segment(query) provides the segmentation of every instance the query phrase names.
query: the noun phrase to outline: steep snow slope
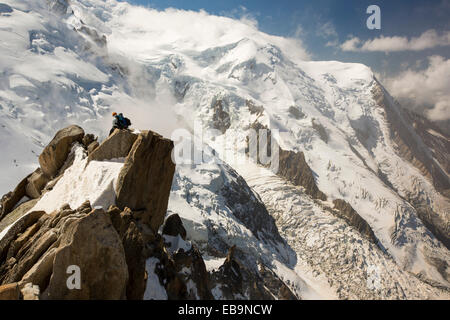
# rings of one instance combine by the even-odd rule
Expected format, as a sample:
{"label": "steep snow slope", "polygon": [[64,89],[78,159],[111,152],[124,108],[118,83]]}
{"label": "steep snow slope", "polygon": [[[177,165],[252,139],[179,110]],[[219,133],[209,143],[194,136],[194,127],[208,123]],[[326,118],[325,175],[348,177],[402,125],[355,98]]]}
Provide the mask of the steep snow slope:
{"label": "steep snow slope", "polygon": [[[215,139],[204,139],[220,154],[219,164],[178,165],[168,211],[179,213],[191,229],[190,240],[217,247],[237,244],[251,260],[263,259],[283,278],[290,279],[294,291],[302,297],[397,298],[435,297],[444,293],[419,281],[408,272],[434,285],[449,289],[449,251],[423,224],[410,200],[418,197],[448,224],[449,201],[436,190],[430,177],[400,155],[398,145],[391,133],[393,124],[387,120],[386,109],[374,98],[380,87],[369,68],[359,64],[307,61],[307,55],[296,41],[264,34],[248,21],[238,21],[205,13],[168,10],[162,12],[136,7],[111,0],[45,1],[1,0],[4,5],[0,17],[0,142],[5,150],[0,166],[4,174],[0,183],[0,192],[5,193],[37,166],[37,156],[56,130],[72,123],[77,123],[103,138],[108,131],[111,110],[129,114],[135,128],[150,128],[169,137],[176,128],[184,128],[201,140],[199,128],[216,130]],[[262,173],[259,181],[255,175],[255,165],[234,163],[235,146],[245,144],[250,127],[265,126],[272,131],[282,149],[303,152],[320,190],[326,194],[328,202],[314,201],[299,188],[291,186],[279,178]],[[370,226],[379,241],[378,246],[368,243],[345,223],[324,210],[335,199],[345,199]],[[253,191],[239,183],[232,185],[240,179],[233,168],[261,195],[261,200],[255,195],[254,205],[265,207],[276,220],[280,235],[289,242],[277,239],[278,232],[271,224],[251,225],[253,209],[235,207],[226,200]],[[372,268],[385,275],[381,291],[372,290],[369,280]],[[342,247],[338,230],[348,237],[351,244]],[[336,272],[330,260],[341,266],[349,265],[349,269]],[[318,233],[324,235],[316,242],[313,236]],[[313,257],[316,252],[323,252],[318,260]],[[294,215],[304,223],[292,221]],[[350,257],[345,252],[359,252]],[[359,262],[368,265],[358,269]],[[420,137],[414,137],[421,146]],[[362,289],[357,284],[368,285]]]}
{"label": "steep snow slope", "polygon": [[[296,254],[291,248],[280,236],[273,220],[258,197],[236,173],[233,169],[217,160],[216,164],[205,164],[189,166],[183,165],[177,167],[171,194],[169,201],[168,214],[176,213],[182,218],[183,224],[187,229],[187,238],[197,244],[207,262],[210,261],[218,267],[223,261],[229,247],[235,245],[238,250],[238,256],[247,268],[256,272],[260,263],[274,270],[278,277],[284,281],[288,281],[291,290],[299,297],[306,299],[327,299],[335,297],[332,291],[318,289],[316,283],[308,283],[296,273],[295,267],[297,262]],[[215,288],[216,296],[221,297],[220,288]]]}
{"label": "steep snow slope", "polygon": [[338,298],[343,299],[433,299],[447,297],[442,291],[421,281],[395,263],[394,259],[364,237],[356,230],[326,210],[322,204],[313,201],[296,187],[265,169],[247,166],[242,172],[251,187],[260,194],[269,211],[275,218],[280,232],[297,254],[297,263],[294,270],[305,279],[312,279],[311,284],[316,286],[320,284],[319,279],[325,278],[330,291],[335,293]]}

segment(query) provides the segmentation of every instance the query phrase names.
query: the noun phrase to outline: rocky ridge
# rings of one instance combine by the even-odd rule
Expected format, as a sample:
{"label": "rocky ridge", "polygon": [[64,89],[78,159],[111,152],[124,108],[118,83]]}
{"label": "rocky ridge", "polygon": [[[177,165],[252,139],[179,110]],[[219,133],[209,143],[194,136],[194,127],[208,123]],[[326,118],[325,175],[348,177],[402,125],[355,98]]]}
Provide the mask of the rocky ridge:
{"label": "rocky ridge", "polygon": [[[259,272],[245,266],[235,258],[235,247],[231,247],[222,266],[217,270],[208,271],[201,253],[196,245],[186,240],[186,231],[178,214],[172,214],[165,219],[175,166],[171,160],[172,142],[151,131],[136,133],[125,130],[117,130],[100,145],[93,135],[85,134],[83,129],[76,125],[59,130],[40,156],[40,167],[19,183],[17,188],[2,198],[3,218],[0,222],[0,299],[124,299],[139,300],[144,298],[193,299],[214,299],[213,288],[220,287],[226,299],[248,296],[254,299],[297,299],[296,295],[267,267],[260,265]],[[115,201],[107,207],[92,206],[88,200],[73,209],[68,203],[50,212],[34,209],[35,205],[48,193],[61,187],[57,184],[75,163],[72,149],[82,145],[87,162],[124,160],[115,182]],[[235,205],[244,205],[249,201],[260,203],[250,194],[241,199],[236,193]],[[78,270],[80,277],[78,288],[71,275]],[[282,241],[276,228],[270,233],[276,241]],[[270,218],[263,206],[259,209],[264,219]],[[73,281],[75,289],[69,284]],[[228,192],[235,190],[231,186]],[[159,296],[162,291],[166,296]]]}

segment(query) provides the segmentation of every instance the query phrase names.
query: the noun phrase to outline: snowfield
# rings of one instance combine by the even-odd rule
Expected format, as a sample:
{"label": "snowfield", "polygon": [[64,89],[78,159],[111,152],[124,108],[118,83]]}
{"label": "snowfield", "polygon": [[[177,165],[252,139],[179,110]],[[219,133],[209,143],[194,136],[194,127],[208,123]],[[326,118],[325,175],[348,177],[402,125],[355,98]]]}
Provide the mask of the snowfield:
{"label": "snowfield", "polygon": [[[418,195],[445,221],[449,220],[450,203],[416,167],[398,154],[398,148],[392,138],[384,109],[377,104],[373,94],[380,86],[370,69],[364,65],[329,61],[310,61],[300,41],[264,34],[250,21],[214,16],[207,13],[170,9],[159,11],[112,0],[53,0],[44,1],[0,0],[0,142],[2,146],[0,193],[6,193],[38,166],[38,156],[57,130],[71,124],[77,124],[104,139],[109,131],[112,111],[123,112],[137,130],[150,129],[170,138],[176,129],[182,129],[201,142],[194,147],[218,151],[210,163],[177,165],[167,212],[179,214],[187,231],[187,239],[198,246],[210,270],[217,269],[230,246],[236,245],[246,266],[256,270],[259,262],[265,264],[302,299],[450,299],[449,250],[426,228],[407,198]],[[87,199],[94,206],[106,207],[115,201],[114,181],[123,164],[123,160],[88,163],[82,149],[74,146],[74,162],[51,192],[46,193],[33,209],[51,212],[67,202],[74,209]],[[298,187],[254,163],[234,163],[226,154],[236,155],[235,146],[243,143],[255,123],[280,134],[275,138],[282,149],[303,152],[319,188],[327,197],[327,201],[314,200]],[[355,229],[326,210],[336,198],[346,200],[370,226],[378,240],[377,244],[370,242]],[[159,284],[147,283],[146,299],[167,299],[167,294]],[[155,279],[154,271],[157,261],[150,259],[146,267],[150,279]],[[217,133],[214,139],[203,139],[197,127]],[[395,109],[395,101],[386,94],[386,101]],[[220,299],[221,288],[214,288],[213,294]],[[410,135],[420,145],[420,138]]]}

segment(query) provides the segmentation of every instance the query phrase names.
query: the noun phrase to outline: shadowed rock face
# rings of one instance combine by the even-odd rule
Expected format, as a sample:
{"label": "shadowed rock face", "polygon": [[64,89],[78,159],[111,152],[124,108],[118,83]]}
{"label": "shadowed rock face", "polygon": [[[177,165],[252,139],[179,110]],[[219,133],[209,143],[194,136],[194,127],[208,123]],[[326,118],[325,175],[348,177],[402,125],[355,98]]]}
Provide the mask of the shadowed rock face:
{"label": "shadowed rock face", "polygon": [[0,13],[9,13],[13,12],[13,10],[9,5],[2,3],[0,3]]}
{"label": "shadowed rock face", "polygon": [[238,299],[246,296],[252,300],[272,300],[276,299],[287,300],[297,300],[297,298],[287,286],[270,270],[263,265],[259,265],[257,273],[253,272],[240,263],[235,256],[236,247],[232,246],[229,250],[226,258],[222,266],[211,274],[212,287],[219,287],[225,299],[230,300]]}
{"label": "shadowed rock face", "polygon": [[[386,114],[386,118],[390,125],[391,138],[398,146],[397,153],[410,162],[423,173],[422,174],[430,179],[437,190],[445,195],[449,193],[450,187],[450,178],[433,158],[429,149],[414,128],[414,123],[409,114],[404,111],[401,107],[395,108],[392,105],[393,102],[388,100],[388,94],[381,85],[377,85],[373,92],[374,98],[378,105],[384,109]],[[434,152],[440,154],[439,159],[448,154],[448,150],[444,149],[449,144],[443,144],[444,150]],[[444,167],[447,162],[443,161]],[[433,142],[429,141],[430,145]]]}
{"label": "shadowed rock face", "polygon": [[145,232],[139,224],[133,217],[133,213],[127,207],[123,212],[115,206],[109,207],[108,214],[122,242],[124,248],[126,261],[128,268],[128,282],[126,288],[126,297],[130,300],[139,300],[143,298],[145,287],[145,257],[144,250],[145,242],[148,238],[153,239],[153,234]]}
{"label": "shadowed rock face", "polygon": [[3,196],[0,202],[1,206],[0,211],[0,220],[4,218],[14,207],[26,194],[26,189],[28,181],[29,176],[28,176],[21,181],[13,191],[8,193]]}
{"label": "shadowed rock face", "polygon": [[403,111],[407,114],[413,126],[416,133],[420,136],[423,141],[427,146],[431,152],[434,158],[439,162],[441,166],[447,174],[450,174],[450,137],[435,124],[424,117],[404,109]]}
{"label": "shadowed rock face", "polygon": [[301,152],[287,151],[280,148],[279,153],[279,168],[278,175],[284,178],[292,183],[297,186],[301,186],[305,188],[305,193],[316,199],[325,200],[327,199],[326,195],[320,191],[315,182],[313,174],[305,159],[304,154]]}
{"label": "shadowed rock face", "polygon": [[49,10],[59,15],[63,15],[66,14],[69,7],[69,2],[66,0],[47,0],[47,5],[49,6]]}
{"label": "shadowed rock face", "polygon": [[[278,150],[279,159],[277,175],[285,179],[295,185],[300,186],[305,188],[305,193],[316,199],[325,200],[327,199],[326,195],[320,191],[316,184],[313,173],[306,161],[303,152],[297,152],[289,150],[284,150],[278,146]],[[267,155],[271,156],[272,152],[271,137],[271,132],[267,127],[256,121],[249,127],[257,132],[257,142],[259,139],[259,133],[261,129],[267,130]],[[259,143],[256,151],[259,155]],[[251,143],[249,139],[246,143]],[[245,152],[249,152],[249,147]],[[258,157],[258,163],[261,164]]]}
{"label": "shadowed rock face", "polygon": [[284,241],[280,235],[276,226],[274,218],[269,214],[266,208],[253,192],[249,191],[251,190],[244,179],[233,170],[231,168],[229,172],[232,179],[227,179],[220,190],[220,194],[224,197],[227,206],[233,211],[233,215],[247,227],[253,234],[257,238],[261,240],[269,240],[276,242],[283,243]]}
{"label": "shadowed rock face", "polygon": [[290,106],[288,110],[289,114],[293,117],[298,120],[301,119],[305,118],[306,116],[301,110],[300,108],[294,106]]}
{"label": "shadowed rock face", "polygon": [[155,233],[163,222],[165,214],[167,210],[168,198],[176,165],[172,162],[171,155],[173,147],[173,142],[157,134],[150,131],[143,131],[137,138],[127,157],[117,180],[116,191],[116,203],[118,207],[122,209],[126,207],[130,208],[133,212],[141,212],[140,217],[141,222],[148,225]]}
{"label": "shadowed rock face", "polygon": [[427,205],[421,204],[420,202],[411,200],[411,202],[415,208],[419,217],[424,224],[436,237],[439,240],[450,250],[450,225],[449,221],[445,221]]}
{"label": "shadowed rock face", "polygon": [[[197,300],[195,299],[209,300],[213,299],[210,285],[209,276],[202,256],[194,244],[188,251],[180,250],[170,253],[165,246],[163,238],[157,234],[153,247],[152,256],[159,260],[154,271],[158,278],[160,284],[165,288],[168,300]],[[195,291],[189,290],[187,283],[190,282],[195,285]]]}
{"label": "shadowed rock face", "polygon": [[[450,179],[448,174],[450,165],[450,140],[439,128],[429,121],[418,115],[412,113],[402,108],[398,105],[394,105],[392,99],[382,86],[378,84],[373,91],[374,97],[378,105],[384,109],[389,126],[392,140],[397,144],[397,151],[399,155],[407,160],[417,168],[426,177],[431,181],[438,192],[448,199],[450,199]],[[411,193],[406,195],[406,199],[416,210],[418,216],[427,228],[449,249],[450,244],[449,236],[450,222],[450,216],[444,212],[439,214],[432,209],[429,202],[421,197],[420,192],[413,194]]]}
{"label": "shadowed rock face", "polygon": [[219,100],[215,101],[212,107],[214,112],[213,117],[213,127],[218,130],[219,130],[223,133],[225,133],[227,129],[231,126],[230,115],[225,111],[224,104],[223,100]]}
{"label": "shadowed rock face", "polygon": [[162,234],[170,235],[171,236],[175,236],[180,235],[183,240],[186,240],[186,230],[183,225],[181,219],[178,214],[172,214],[174,215],[169,216],[165,222],[162,232]]}
{"label": "shadowed rock face", "polygon": [[333,211],[334,214],[343,219],[350,225],[356,229],[364,236],[374,243],[377,244],[378,241],[373,231],[368,223],[352,208],[350,204],[345,201],[340,199],[333,200],[334,208],[338,211]]}

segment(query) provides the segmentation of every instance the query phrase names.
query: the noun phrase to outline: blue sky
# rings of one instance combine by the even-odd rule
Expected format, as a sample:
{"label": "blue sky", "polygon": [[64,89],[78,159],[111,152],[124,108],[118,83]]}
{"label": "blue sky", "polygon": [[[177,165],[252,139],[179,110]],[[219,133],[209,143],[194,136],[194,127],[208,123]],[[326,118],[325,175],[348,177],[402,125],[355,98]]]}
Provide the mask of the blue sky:
{"label": "blue sky", "polygon": [[[244,15],[248,15],[257,21],[260,30],[270,34],[291,37],[300,37],[311,54],[314,60],[336,60],[348,62],[360,62],[369,65],[378,73],[392,75],[409,66],[417,66],[426,67],[427,57],[436,54],[448,59],[450,55],[449,46],[436,46],[422,50],[403,50],[394,52],[376,51],[372,52],[350,51],[343,50],[338,46],[352,37],[358,37],[362,42],[382,36],[387,37],[399,36],[407,38],[418,37],[427,30],[434,29],[438,36],[450,29],[450,0],[397,0],[393,1],[355,0],[290,0],[267,1],[263,0],[250,0],[246,1],[238,0],[217,1],[197,0],[127,0],[131,3],[147,6],[161,10],[170,7],[181,9],[198,11],[202,9],[212,14],[229,16],[238,18]],[[367,7],[372,4],[377,4],[381,10],[381,30],[369,30],[366,26],[366,21],[369,16],[366,12]]]}

